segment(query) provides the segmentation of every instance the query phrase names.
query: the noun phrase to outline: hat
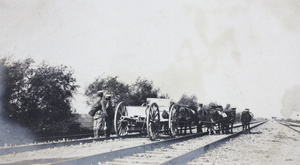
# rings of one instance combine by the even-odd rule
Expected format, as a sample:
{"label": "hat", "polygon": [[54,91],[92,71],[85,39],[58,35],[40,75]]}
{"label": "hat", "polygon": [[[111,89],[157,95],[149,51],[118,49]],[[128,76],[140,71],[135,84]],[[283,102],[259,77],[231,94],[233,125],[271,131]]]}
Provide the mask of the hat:
{"label": "hat", "polygon": [[97,96],[103,96],[104,91],[103,90],[99,90],[98,92],[97,90]]}
{"label": "hat", "polygon": [[250,110],[246,108],[245,111],[249,111]]}
{"label": "hat", "polygon": [[107,94],[109,95],[105,95],[106,100],[107,99],[110,99],[111,97],[111,95]]}

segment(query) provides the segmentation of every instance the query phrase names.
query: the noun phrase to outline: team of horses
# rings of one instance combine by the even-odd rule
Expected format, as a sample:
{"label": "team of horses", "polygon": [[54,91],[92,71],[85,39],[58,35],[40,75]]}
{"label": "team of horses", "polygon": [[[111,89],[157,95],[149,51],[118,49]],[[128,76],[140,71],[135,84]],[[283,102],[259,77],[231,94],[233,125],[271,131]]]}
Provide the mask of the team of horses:
{"label": "team of horses", "polygon": [[[236,108],[231,108],[229,104],[224,108],[220,105],[214,103],[210,103],[212,104],[204,105],[200,104],[198,109],[194,110],[188,106],[184,105],[176,104],[177,111],[176,116],[178,124],[178,128],[177,133],[179,135],[183,134],[187,134],[188,128],[191,134],[192,132],[192,125],[195,125],[197,128],[197,133],[204,132],[203,128],[205,127],[207,132],[210,134],[226,134],[233,133],[233,125],[236,119]],[[247,133],[251,133],[249,128],[250,122],[253,117],[246,109],[241,115],[241,120],[243,127],[243,131]]]}

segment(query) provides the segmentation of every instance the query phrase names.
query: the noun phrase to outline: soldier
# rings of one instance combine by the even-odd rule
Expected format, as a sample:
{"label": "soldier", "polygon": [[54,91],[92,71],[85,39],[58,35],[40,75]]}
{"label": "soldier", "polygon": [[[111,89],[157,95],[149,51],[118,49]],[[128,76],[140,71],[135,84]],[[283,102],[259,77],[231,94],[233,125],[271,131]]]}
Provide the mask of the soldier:
{"label": "soldier", "polygon": [[205,113],[204,115],[203,105],[204,104],[200,103],[198,108],[197,111],[197,122],[196,120],[197,126],[197,133],[202,132],[203,132],[202,129],[202,128],[203,123],[201,122],[205,120],[205,115],[204,117]]}
{"label": "soldier", "polygon": [[94,132],[94,136],[95,138],[99,137],[99,130],[105,128],[105,118],[107,115],[106,109],[106,105],[105,101],[103,97],[103,91],[97,91],[97,99],[95,103],[92,108],[97,110],[97,111],[94,116],[94,126],[93,128]]}
{"label": "soldier", "polygon": [[106,102],[107,117],[105,119],[106,127],[105,134],[107,138],[110,137],[110,133],[114,117],[114,112],[111,100],[111,95],[107,95],[105,96]]}

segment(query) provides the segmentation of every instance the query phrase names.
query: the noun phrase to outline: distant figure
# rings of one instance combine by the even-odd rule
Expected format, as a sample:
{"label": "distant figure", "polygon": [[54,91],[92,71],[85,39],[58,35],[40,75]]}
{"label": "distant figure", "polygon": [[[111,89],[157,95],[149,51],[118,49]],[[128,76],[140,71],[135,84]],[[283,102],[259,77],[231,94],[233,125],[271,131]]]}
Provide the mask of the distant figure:
{"label": "distant figure", "polygon": [[205,120],[205,115],[206,115],[204,110],[203,109],[203,105],[204,104],[200,103],[196,113],[197,113],[196,123],[197,127],[197,133],[203,132],[202,130],[203,122],[201,122]]}
{"label": "distant figure", "polygon": [[243,132],[247,133],[251,133],[250,130],[250,123],[253,117],[252,113],[248,111],[250,110],[249,109],[245,109],[242,113],[241,115],[241,119],[243,130]]}
{"label": "distant figure", "polygon": [[106,105],[107,117],[105,119],[106,127],[105,134],[106,138],[110,137],[110,133],[112,126],[112,125],[114,118],[114,112],[111,100],[111,95],[106,95],[105,97],[106,101]]}
{"label": "distant figure", "polygon": [[92,108],[92,109],[96,110],[96,112],[94,116],[94,126],[93,124],[94,136],[95,138],[99,137],[99,130],[102,129],[104,130],[105,128],[105,118],[107,115],[106,109],[106,105],[105,101],[103,97],[103,91],[97,91],[97,99],[95,103]]}

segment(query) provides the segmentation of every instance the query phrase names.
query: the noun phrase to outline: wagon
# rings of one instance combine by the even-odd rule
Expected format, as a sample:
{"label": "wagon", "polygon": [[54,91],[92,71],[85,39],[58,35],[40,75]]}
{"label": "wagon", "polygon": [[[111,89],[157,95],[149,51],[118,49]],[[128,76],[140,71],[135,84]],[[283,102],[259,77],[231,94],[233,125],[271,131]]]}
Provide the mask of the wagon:
{"label": "wagon", "polygon": [[169,121],[173,119],[170,114],[168,119],[164,119],[162,116],[162,112],[165,111],[169,112],[171,109],[170,105],[171,103],[171,99],[148,98],[147,101],[148,104],[145,106],[126,106],[124,102],[120,102],[117,106],[115,111],[114,122],[114,126],[117,136],[122,136],[126,135],[131,132],[141,132],[139,133],[147,132],[151,141],[157,137],[158,133],[163,132],[167,133],[169,126],[174,123]]}

